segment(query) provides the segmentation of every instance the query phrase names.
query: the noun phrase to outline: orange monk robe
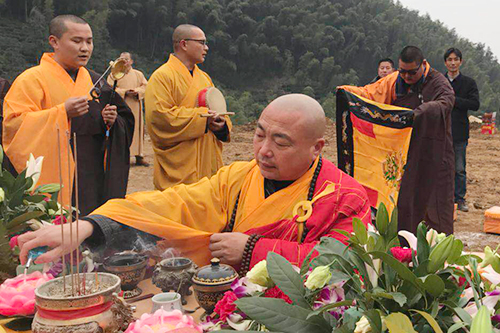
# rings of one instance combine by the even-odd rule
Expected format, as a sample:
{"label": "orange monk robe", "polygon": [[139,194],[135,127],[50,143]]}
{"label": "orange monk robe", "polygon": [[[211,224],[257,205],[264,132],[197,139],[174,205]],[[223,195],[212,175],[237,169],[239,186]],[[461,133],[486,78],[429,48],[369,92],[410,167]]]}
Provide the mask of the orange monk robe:
{"label": "orange monk robe", "polygon": [[[189,184],[195,183],[202,178],[213,176],[223,164],[222,157],[222,143],[207,127],[207,119],[199,116],[209,111],[207,107],[195,107],[199,91],[208,87],[213,87],[213,83],[207,74],[195,66],[192,75],[187,68],[178,58],[171,54],[168,61],[154,72],[149,81],[145,94],[146,126],[151,138],[155,154],[154,163],[154,184],[156,188],[162,190],[180,183]],[[231,122],[226,115],[226,122],[230,132],[232,126]]]}
{"label": "orange monk robe", "polygon": [[[146,87],[148,83],[142,72],[131,68],[117,83],[116,91],[125,101],[132,111],[135,119],[135,126],[132,144],[130,147],[130,156],[144,156],[144,126],[142,102],[144,98]],[[129,90],[134,90],[138,93],[137,97],[129,96],[124,94]],[[113,86],[114,81],[110,74],[107,79],[108,85]]]}
{"label": "orange monk robe", "polygon": [[[16,170],[20,172],[26,168],[26,164],[31,152],[35,157],[44,156],[43,166],[38,185],[53,183],[60,183],[59,173],[57,127],[60,131],[61,157],[63,181],[63,199],[65,204],[71,204],[71,198],[74,168],[74,164],[72,155],[68,167],[67,149],[68,143],[66,133],[71,132],[70,125],[64,104],[67,99],[71,97],[89,96],[89,92],[93,84],[88,69],[80,67],[75,82],[70,76],[53,58],[53,53],[45,53],[42,57],[40,64],[25,71],[15,80],[4,100],[3,141],[5,151]],[[71,177],[68,182],[68,168],[69,166]]]}
{"label": "orange monk robe", "polygon": [[232,231],[237,232],[262,234],[269,238],[259,240],[252,258],[262,257],[268,251],[274,251],[281,254],[295,264],[302,260],[322,236],[329,236],[342,239],[342,235],[336,233],[334,229],[352,230],[352,217],[359,217],[366,225],[370,220],[369,202],[365,192],[359,184],[336,168],[331,162],[323,159],[323,164],[317,180],[314,195],[318,200],[313,203],[312,217],[306,223],[306,227],[309,231],[303,243],[298,242],[298,224],[292,220],[294,208],[306,199],[318,159],[310,170],[290,185],[265,198],[264,191],[264,180],[255,161],[247,162],[236,162],[220,169],[216,175],[211,178],[204,178],[195,184],[187,185],[182,184],[162,191],[143,192],[130,195],[123,199],[111,200],[90,215],[101,215],[118,222],[165,239],[166,245],[174,248],[200,265],[207,264],[212,257],[208,248],[210,235],[223,231],[229,223],[238,197],[238,207],[234,225]]}

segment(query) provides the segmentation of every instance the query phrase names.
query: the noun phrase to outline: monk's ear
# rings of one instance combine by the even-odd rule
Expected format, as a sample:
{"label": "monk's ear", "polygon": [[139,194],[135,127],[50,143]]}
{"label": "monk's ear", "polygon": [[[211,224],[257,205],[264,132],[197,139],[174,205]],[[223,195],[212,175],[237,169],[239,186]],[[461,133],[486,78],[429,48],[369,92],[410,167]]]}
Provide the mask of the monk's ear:
{"label": "monk's ear", "polygon": [[59,40],[56,36],[52,35],[50,35],[48,40],[49,42],[49,43],[54,50],[58,47]]}
{"label": "monk's ear", "polygon": [[325,139],[323,138],[319,139],[318,139],[313,147],[314,158],[315,157],[317,157],[321,152],[325,144]]}

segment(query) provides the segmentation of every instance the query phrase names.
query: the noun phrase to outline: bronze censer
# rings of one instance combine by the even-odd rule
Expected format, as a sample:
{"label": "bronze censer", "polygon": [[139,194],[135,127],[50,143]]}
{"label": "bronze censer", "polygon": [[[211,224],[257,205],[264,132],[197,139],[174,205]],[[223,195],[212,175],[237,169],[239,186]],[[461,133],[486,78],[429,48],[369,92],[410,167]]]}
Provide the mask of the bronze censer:
{"label": "bronze censer", "polygon": [[174,291],[179,293],[182,298],[182,304],[187,305],[186,297],[192,293],[190,287],[192,284],[192,278],[196,271],[197,267],[190,259],[181,257],[175,257],[173,258],[165,259],[156,265],[153,275],[152,280],[153,283],[164,292]]}
{"label": "bronze censer", "polygon": [[[37,311],[33,320],[32,333],[117,333],[125,330],[133,319],[131,307],[118,297],[121,281],[116,275],[105,273],[85,273],[78,276],[67,276],[48,281],[35,290],[36,304]],[[85,281],[83,288],[80,284],[79,293],[72,292],[72,280],[76,278]]]}

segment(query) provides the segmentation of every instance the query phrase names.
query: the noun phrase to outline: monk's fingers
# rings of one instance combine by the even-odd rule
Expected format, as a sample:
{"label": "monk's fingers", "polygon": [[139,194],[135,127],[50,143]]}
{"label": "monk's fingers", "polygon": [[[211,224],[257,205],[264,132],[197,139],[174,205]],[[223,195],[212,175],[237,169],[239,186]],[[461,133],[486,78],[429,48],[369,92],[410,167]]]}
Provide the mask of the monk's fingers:
{"label": "monk's fingers", "polygon": [[222,250],[217,250],[215,251],[211,251],[211,256],[215,258],[219,258],[223,263],[225,260],[225,252]]}
{"label": "monk's fingers", "polygon": [[17,244],[19,248],[22,248],[24,244],[33,239],[36,237],[36,233],[32,231],[28,231],[28,232],[21,234],[17,239]]}
{"label": "monk's fingers", "polygon": [[20,256],[21,264],[23,265],[25,264],[28,258],[28,254],[31,249],[41,246],[45,246],[46,245],[44,242],[42,237],[35,237],[24,243],[20,249],[20,253],[19,258]]}
{"label": "monk's fingers", "polygon": [[211,235],[210,239],[210,243],[215,243],[220,242],[226,239],[227,239],[227,233],[215,233]]}
{"label": "monk's fingers", "polygon": [[51,262],[54,262],[63,255],[65,254],[63,248],[59,246],[39,256],[35,261],[36,264],[43,264]]}

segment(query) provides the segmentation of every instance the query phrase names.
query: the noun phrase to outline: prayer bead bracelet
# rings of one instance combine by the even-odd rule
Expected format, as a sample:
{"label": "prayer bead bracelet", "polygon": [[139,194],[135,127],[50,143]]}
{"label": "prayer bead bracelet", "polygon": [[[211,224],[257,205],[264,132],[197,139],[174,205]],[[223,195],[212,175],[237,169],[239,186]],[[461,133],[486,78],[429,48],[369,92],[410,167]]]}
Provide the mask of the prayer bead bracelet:
{"label": "prayer bead bracelet", "polygon": [[239,273],[240,277],[245,276],[247,273],[249,269],[251,261],[253,251],[256,244],[259,239],[263,238],[263,236],[262,235],[252,234],[248,239],[245,245],[244,251],[243,253],[242,260]]}

